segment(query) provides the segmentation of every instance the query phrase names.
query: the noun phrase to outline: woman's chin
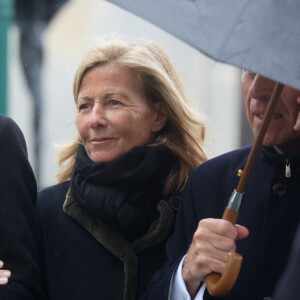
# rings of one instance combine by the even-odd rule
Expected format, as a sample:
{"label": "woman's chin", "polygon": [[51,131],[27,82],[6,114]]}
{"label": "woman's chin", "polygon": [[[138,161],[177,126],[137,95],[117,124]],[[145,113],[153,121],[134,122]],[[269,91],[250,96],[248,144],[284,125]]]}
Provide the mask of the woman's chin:
{"label": "woman's chin", "polygon": [[92,154],[90,158],[94,163],[108,162],[113,160],[115,157],[114,156],[110,154],[111,155],[107,154]]}

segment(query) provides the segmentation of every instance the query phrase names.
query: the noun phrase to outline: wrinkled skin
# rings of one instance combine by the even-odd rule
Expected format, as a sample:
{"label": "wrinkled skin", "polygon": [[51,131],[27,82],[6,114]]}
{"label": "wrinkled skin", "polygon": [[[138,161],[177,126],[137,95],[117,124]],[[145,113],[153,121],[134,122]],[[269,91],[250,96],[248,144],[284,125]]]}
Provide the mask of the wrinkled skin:
{"label": "wrinkled skin", "polygon": [[136,84],[136,76],[131,71],[111,63],[89,70],[84,76],[80,88],[77,100],[77,110],[76,125],[83,144],[90,159],[95,162],[108,162],[126,153],[134,147],[148,144],[152,136],[157,132],[162,129],[166,122],[167,117],[160,110],[160,103],[150,105],[144,94],[143,90]]}
{"label": "wrinkled skin", "polygon": [[[263,142],[264,146],[270,146],[275,145],[282,151],[287,154],[296,154],[299,152],[300,142],[300,91],[287,86],[285,85],[281,94],[265,136]],[[275,85],[274,81],[268,79],[244,70],[242,78],[242,89],[244,98],[244,102],[248,121],[254,135],[256,137],[263,120],[263,117],[272,94],[273,89]]]}

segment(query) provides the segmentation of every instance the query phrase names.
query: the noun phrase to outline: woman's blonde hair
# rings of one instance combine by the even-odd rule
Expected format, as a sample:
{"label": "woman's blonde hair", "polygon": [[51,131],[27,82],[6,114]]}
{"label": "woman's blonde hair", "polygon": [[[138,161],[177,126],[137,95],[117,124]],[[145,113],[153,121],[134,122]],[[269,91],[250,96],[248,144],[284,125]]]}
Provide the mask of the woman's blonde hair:
{"label": "woman's blonde hair", "polygon": [[[149,103],[161,103],[163,111],[167,116],[167,122],[163,129],[159,131],[150,146],[164,145],[170,149],[178,158],[178,164],[174,166],[166,180],[164,191],[165,196],[170,196],[179,192],[183,187],[191,171],[207,159],[203,146],[205,131],[204,119],[197,113],[190,101],[181,79],[168,55],[162,47],[154,42],[146,41],[140,41],[130,42],[122,40],[118,38],[105,40],[90,49],[79,65],[74,78],[73,89],[74,101],[76,103],[82,80],[87,71],[109,63],[113,63],[118,66],[126,68],[136,74],[139,82],[144,92]],[[80,142],[80,138],[78,133],[73,140],[69,143],[60,147],[59,154],[59,160],[60,170],[57,176],[58,181],[61,182],[69,180],[74,166],[77,148]]]}

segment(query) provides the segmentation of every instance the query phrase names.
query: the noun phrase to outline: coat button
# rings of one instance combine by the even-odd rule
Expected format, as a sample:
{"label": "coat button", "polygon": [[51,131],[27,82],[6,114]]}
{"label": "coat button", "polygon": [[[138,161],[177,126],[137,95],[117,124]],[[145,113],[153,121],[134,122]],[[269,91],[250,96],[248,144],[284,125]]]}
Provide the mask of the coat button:
{"label": "coat button", "polygon": [[273,185],[272,190],[274,195],[278,197],[281,197],[285,195],[286,193],[286,189],[287,189],[286,185],[285,185],[281,183],[277,183]]}

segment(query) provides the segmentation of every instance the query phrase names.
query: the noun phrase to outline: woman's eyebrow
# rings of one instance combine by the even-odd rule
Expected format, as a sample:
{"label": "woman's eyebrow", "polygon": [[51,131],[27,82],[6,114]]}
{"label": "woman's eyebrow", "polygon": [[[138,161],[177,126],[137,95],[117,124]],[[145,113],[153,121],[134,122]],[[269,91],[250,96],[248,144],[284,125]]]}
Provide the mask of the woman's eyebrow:
{"label": "woman's eyebrow", "polygon": [[115,96],[121,96],[122,98],[123,99],[127,101],[130,101],[130,98],[125,94],[118,92],[108,92],[110,93],[106,93],[104,98],[109,98]]}
{"label": "woman's eyebrow", "polygon": [[[104,95],[103,99],[106,100],[112,97],[117,96],[121,97],[124,100],[130,102],[130,99],[126,94],[117,92],[109,92]],[[93,101],[93,99],[91,97],[87,96],[81,96],[77,98],[77,102],[80,101]]]}
{"label": "woman's eyebrow", "polygon": [[80,96],[82,97],[78,97],[77,100],[77,101],[82,100],[91,101],[92,99],[88,96]]}

